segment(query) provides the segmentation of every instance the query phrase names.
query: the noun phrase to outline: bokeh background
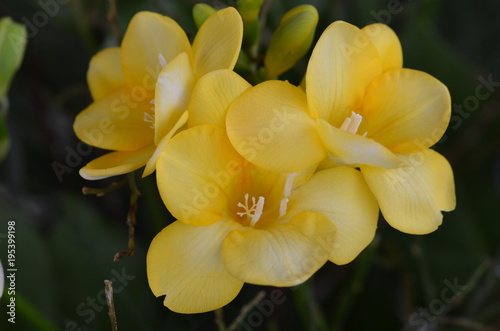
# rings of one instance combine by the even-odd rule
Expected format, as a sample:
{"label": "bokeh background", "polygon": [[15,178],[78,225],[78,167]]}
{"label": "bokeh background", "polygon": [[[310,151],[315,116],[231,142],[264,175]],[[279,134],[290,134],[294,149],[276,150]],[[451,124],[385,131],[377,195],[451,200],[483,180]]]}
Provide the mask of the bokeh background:
{"label": "bokeh background", "polygon": [[[375,21],[387,23],[396,31],[402,42],[405,67],[426,71],[446,84],[452,96],[453,112],[450,127],[435,149],[446,156],[454,169],[457,198],[457,210],[445,214],[442,226],[431,235],[417,236],[400,233],[380,220],[376,239],[355,261],[343,267],[328,263],[311,279],[298,287],[281,289],[245,285],[239,296],[222,310],[227,327],[247,304],[262,290],[266,295],[237,329],[246,330],[500,330],[500,1],[437,0],[387,1],[379,0],[269,1],[262,43],[262,49],[285,11],[299,4],[312,3],[321,15],[315,39],[332,21],[341,19],[361,27]],[[135,255],[113,263],[113,254],[127,248],[128,232],[126,221],[131,191],[125,186],[100,197],[82,194],[83,186],[104,187],[123,178],[93,182],[82,180],[77,169],[104,151],[80,145],[72,130],[74,117],[92,101],[86,83],[86,72],[91,56],[103,48],[117,44],[107,15],[111,3],[104,0],[0,0],[0,17],[8,16],[28,26],[28,42],[25,57],[9,91],[10,108],[7,119],[11,143],[10,153],[0,166],[0,258],[5,262],[7,221],[16,220],[16,324],[7,323],[6,307],[8,296],[4,295],[0,302],[0,330],[111,330],[103,293],[105,279],[114,280],[116,312],[119,330],[218,330],[214,313],[182,315],[171,312],[149,290],[145,270],[145,257],[149,243],[155,235],[172,220],[160,200],[153,175],[137,181],[141,195],[138,202]],[[131,17],[140,10],[151,10],[171,16],[193,37],[196,32],[191,16],[193,1],[147,0],[117,0],[118,25],[123,34]],[[297,84],[306,66],[305,59],[283,77]],[[235,4],[230,1],[206,1],[215,8]]]}

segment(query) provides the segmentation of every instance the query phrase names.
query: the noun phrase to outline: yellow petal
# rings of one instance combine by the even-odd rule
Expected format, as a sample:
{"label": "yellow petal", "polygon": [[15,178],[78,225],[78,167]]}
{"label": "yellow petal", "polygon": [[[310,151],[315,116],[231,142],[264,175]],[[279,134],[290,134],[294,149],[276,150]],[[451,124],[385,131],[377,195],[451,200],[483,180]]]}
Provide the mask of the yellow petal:
{"label": "yellow petal", "polygon": [[336,167],[331,169],[320,171],[313,175],[309,181],[295,190],[290,198],[287,214],[292,216],[304,210],[316,212],[326,216],[335,226],[337,230],[332,240],[336,244],[328,259],[337,264],[345,264],[351,262],[374,238],[379,214],[376,200],[366,184],[360,172],[350,167]]}
{"label": "yellow petal", "polygon": [[162,138],[170,132],[184,112],[187,110],[191,94],[194,84],[194,78],[188,55],[186,53],[182,53],[171,61],[161,72],[158,78],[155,95],[155,143],[158,145]]}
{"label": "yellow petal", "polygon": [[177,132],[186,128],[186,124],[188,119],[188,111],[185,111],[174,126],[169,133],[164,136],[158,144],[155,150],[152,154],[145,167],[142,177],[146,177],[156,170],[156,162],[159,155],[170,141],[170,140]]}
{"label": "yellow petal", "polygon": [[445,158],[433,150],[427,150],[417,153],[400,155],[409,165],[405,167],[394,169],[384,169],[368,166],[362,166],[361,171],[377,200],[383,215],[391,226],[403,232],[413,234],[426,234],[435,230],[442,222],[441,210],[449,211],[455,209],[455,194],[452,169]]}
{"label": "yellow petal", "polygon": [[141,98],[137,100],[129,89],[120,89],[95,102],[77,115],[73,127],[78,138],[89,145],[105,149],[123,151],[133,151],[141,149],[150,145],[153,143],[153,130],[150,128],[151,124],[145,121],[145,113],[148,113],[151,106],[148,99]]}
{"label": "yellow petal", "polygon": [[367,26],[361,29],[373,43],[379,53],[382,64],[382,71],[386,71],[392,69],[397,69],[402,68],[403,60],[402,48],[399,39],[393,30],[387,25],[379,23],[375,23]]}
{"label": "yellow petal", "polygon": [[[168,17],[156,13],[148,12],[140,12],[133,17],[124,36],[121,48],[122,50],[122,66],[125,78],[128,84],[132,87],[144,88],[149,91],[154,91],[156,79],[162,67],[163,60],[168,63],[180,53],[185,52],[191,57],[192,52],[190,43],[185,33],[182,29],[175,21]],[[160,60],[160,56],[164,59]]]}
{"label": "yellow petal", "polygon": [[197,79],[209,72],[219,69],[233,69],[239,55],[242,40],[243,30],[243,24],[241,18],[236,9],[232,7],[229,7],[218,11],[209,17],[203,24],[197,34],[193,43],[194,63],[194,67],[195,75]]}
{"label": "yellow petal", "polygon": [[157,182],[161,196],[165,204],[173,216],[187,224],[202,225],[212,224],[220,220],[229,208],[228,200],[232,200],[231,193],[237,190],[233,187],[240,184],[238,178],[241,174],[244,161],[231,145],[224,130],[216,126],[210,125],[200,125],[181,132],[172,138],[161,153],[156,164]]}
{"label": "yellow petal", "polygon": [[189,123],[189,127],[204,124],[212,124],[225,127],[226,116],[229,106],[234,99],[252,86],[236,73],[227,69],[223,69],[211,72],[199,79],[194,88],[188,108],[190,114]]}
{"label": "yellow petal", "polygon": [[246,91],[232,103],[228,112],[226,123],[228,135],[233,145],[247,160],[263,168],[271,171],[292,173],[307,168],[321,161],[327,155],[316,131],[314,122],[307,112],[307,107],[305,94],[301,89],[286,82],[276,81],[266,81]]}
{"label": "yellow petal", "polygon": [[155,145],[150,146],[136,151],[124,152],[114,152],[106,154],[93,160],[80,170],[80,175],[87,180],[96,180],[118,175],[129,173],[144,166],[154,151]]}
{"label": "yellow petal", "polygon": [[451,102],[449,92],[445,85],[430,75],[419,71],[408,69],[396,69],[385,73],[372,82],[367,91],[362,112],[363,118],[359,132],[367,131],[369,137],[377,141],[396,153],[410,153],[426,149],[435,144],[442,137],[449,123],[451,112]]}
{"label": "yellow petal", "polygon": [[335,227],[331,221],[321,214],[310,212],[304,212],[297,215],[288,223],[279,223],[265,229],[247,228],[243,230],[232,231],[223,242],[222,251],[223,262],[229,273],[245,282],[260,285],[285,286],[291,286],[299,284],[305,281],[327,261],[334,246],[333,238],[335,234]]}
{"label": "yellow petal", "polygon": [[381,73],[381,63],[379,55],[375,47],[365,33],[356,27],[345,22],[339,21],[333,23],[324,31],[313,50],[307,69],[306,78],[306,86],[307,100],[312,116],[322,118],[335,126],[340,127],[345,118],[350,116],[350,112],[359,108],[367,86],[373,79]]}
{"label": "yellow petal", "polygon": [[373,165],[385,168],[394,168],[402,165],[402,161],[396,155],[379,143],[369,138],[364,137],[360,135],[347,132],[333,126],[321,119],[316,120],[318,131],[324,145],[329,153],[328,160],[334,165],[345,165],[358,166],[362,164],[366,164]]}
{"label": "yellow petal", "polygon": [[235,298],[243,286],[243,282],[233,277],[225,270],[221,257],[221,248],[223,240],[229,232],[239,227],[236,222],[228,221],[222,221],[209,226],[190,226],[177,221],[161,231],[153,240],[147,254],[147,274],[150,287],[155,296],[166,295],[164,305],[176,313],[200,313],[217,309],[227,304]]}
{"label": "yellow petal", "polygon": [[87,75],[87,79],[90,91],[93,99],[96,100],[100,99],[126,85],[121,67],[120,47],[114,47],[108,48],[101,51],[91,58]]}

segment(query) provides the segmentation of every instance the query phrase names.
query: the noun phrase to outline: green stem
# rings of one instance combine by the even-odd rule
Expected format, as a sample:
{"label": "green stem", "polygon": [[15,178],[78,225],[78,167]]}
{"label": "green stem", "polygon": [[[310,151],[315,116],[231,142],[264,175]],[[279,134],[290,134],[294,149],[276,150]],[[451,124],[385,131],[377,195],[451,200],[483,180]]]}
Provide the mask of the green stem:
{"label": "green stem", "polygon": [[349,313],[357,298],[362,291],[364,280],[367,274],[380,242],[380,237],[376,236],[372,242],[365,251],[359,258],[350,282],[345,291],[340,295],[339,304],[334,306],[335,308],[332,330],[342,330]]}
{"label": "green stem", "polygon": [[[310,330],[322,330],[326,331],[329,330],[327,321],[322,312],[317,302],[313,292],[313,288],[311,287],[312,281],[308,281],[294,288],[293,289],[293,295],[296,308],[299,313],[300,313],[304,328]],[[306,307],[306,309],[302,308]]]}
{"label": "green stem", "polygon": [[224,321],[224,317],[223,310],[222,308],[218,308],[220,309],[215,310],[215,322],[217,326],[219,331],[226,331],[226,326]]}
{"label": "green stem", "polygon": [[110,22],[113,33],[118,44],[120,44],[122,39],[122,34],[119,27],[118,23],[118,19],[117,8],[116,0],[108,0],[109,4],[109,9],[107,13],[107,20]]}
{"label": "green stem", "polygon": [[15,298],[16,306],[18,310],[19,314],[22,318],[33,326],[33,330],[46,331],[56,331],[59,329],[48,320],[19,293],[16,293]]}
{"label": "green stem", "polygon": [[242,323],[244,319],[247,315],[265,296],[266,292],[264,291],[259,291],[259,292],[253,300],[249,303],[243,307],[240,313],[233,322],[228,328],[227,331],[232,331],[237,330],[238,326]]}

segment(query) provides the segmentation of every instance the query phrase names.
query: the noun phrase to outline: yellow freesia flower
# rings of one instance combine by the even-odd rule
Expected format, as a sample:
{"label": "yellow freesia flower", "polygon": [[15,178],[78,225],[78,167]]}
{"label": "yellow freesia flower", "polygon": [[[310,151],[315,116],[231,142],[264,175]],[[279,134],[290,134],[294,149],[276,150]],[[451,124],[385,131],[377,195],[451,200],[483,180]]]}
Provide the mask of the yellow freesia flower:
{"label": "yellow freesia flower", "polygon": [[[451,109],[450,97],[446,86],[433,77],[421,71],[402,68],[402,50],[396,34],[384,24],[373,24],[361,29],[340,20],[331,24],[324,32],[315,46],[308,64],[305,80],[305,91],[286,82],[268,81],[249,89],[234,101],[227,115],[228,136],[238,152],[255,164],[271,171],[295,172],[321,162],[321,168],[343,165],[359,168],[375,197],[386,220],[394,227],[404,232],[422,234],[434,231],[442,222],[441,210],[454,210],[455,200],[452,169],[441,155],[429,149],[441,138],[449,122]],[[286,120],[284,128],[276,125],[277,115]]]}
{"label": "yellow freesia flower", "polygon": [[318,172],[311,176],[312,169],[289,174],[270,172],[257,167],[245,160],[232,146],[224,129],[212,124],[201,124],[188,129],[176,135],[159,155],[156,172],[159,190],[165,204],[177,221],[168,226],[153,239],[147,255],[147,272],[150,287],[156,296],[166,295],[164,304],[173,311],[184,313],[200,313],[220,308],[235,298],[245,282],[259,285],[292,286],[305,281],[328,260],[344,265],[354,259],[372,240],[376,229],[378,210],[376,202],[359,172],[349,167],[338,167]]}
{"label": "yellow freesia flower", "polygon": [[131,172],[149,163],[144,175],[150,174],[154,169],[157,148],[161,149],[168,139],[184,126],[187,120],[186,110],[192,88],[197,79],[209,72],[219,69],[232,69],[236,62],[241,45],[242,35],[242,25],[241,18],[235,9],[230,7],[216,12],[203,24],[191,45],[185,33],[179,25],[170,18],[151,12],[140,12],[133,17],[126,32],[121,46],[105,49],[92,58],[87,75],[89,86],[94,102],[76,117],[74,127],[76,135],[87,144],[97,147],[113,151],[90,162],[80,170],[81,176],[87,179],[98,179]]}

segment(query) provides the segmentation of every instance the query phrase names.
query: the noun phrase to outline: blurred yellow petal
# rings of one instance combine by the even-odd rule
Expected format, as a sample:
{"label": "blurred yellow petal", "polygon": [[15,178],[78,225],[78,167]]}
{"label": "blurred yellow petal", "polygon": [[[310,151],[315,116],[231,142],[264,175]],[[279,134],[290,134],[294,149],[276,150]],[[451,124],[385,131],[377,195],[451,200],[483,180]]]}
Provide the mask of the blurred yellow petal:
{"label": "blurred yellow petal", "polygon": [[240,183],[235,177],[241,174],[244,161],[231,145],[224,130],[216,126],[210,125],[200,125],[181,132],[172,138],[160,155],[156,164],[157,182],[162,199],[173,216],[187,224],[202,225],[212,224],[222,219],[229,207],[229,201],[232,197],[232,192],[237,192],[236,186]]}
{"label": "blurred yellow petal", "polygon": [[155,145],[150,146],[136,151],[124,152],[112,152],[104,155],[93,160],[80,170],[80,175],[87,180],[96,180],[118,175],[129,173],[144,166],[154,151]]}
{"label": "blurred yellow petal", "polygon": [[147,99],[136,101],[131,96],[130,90],[126,89],[120,89],[93,103],[77,115],[73,127],[78,138],[89,145],[109,150],[126,151],[134,151],[151,145],[153,141],[153,131],[150,127],[150,123],[144,122],[144,114],[149,112],[150,105]]}
{"label": "blurred yellow petal", "polygon": [[379,214],[377,203],[360,172],[350,167],[336,167],[315,173],[311,179],[294,191],[290,199],[287,215],[294,215],[303,210],[317,212],[327,217],[335,226],[337,230],[331,241],[336,244],[328,259],[337,264],[345,264],[351,262],[374,238]]}
{"label": "blurred yellow petal", "polygon": [[163,69],[158,77],[156,88],[154,104],[155,114],[155,143],[158,145],[162,138],[170,132],[184,112],[188,109],[189,101],[194,84],[194,78],[188,55],[186,53],[182,53],[175,58]]}
{"label": "blurred yellow petal", "polygon": [[451,100],[448,90],[445,85],[433,77],[423,72],[409,69],[397,69],[386,72],[375,80],[369,87],[366,94],[362,114],[364,119],[359,129],[360,132],[368,131],[368,136],[396,153],[410,153],[426,149],[435,144],[442,137],[449,123],[451,112]]}
{"label": "blurred yellow petal", "polygon": [[217,309],[227,304],[235,298],[243,286],[243,282],[233,277],[226,271],[221,259],[221,247],[224,239],[229,232],[241,226],[237,223],[232,221],[222,221],[209,226],[193,226],[177,221],[161,231],[153,240],[147,254],[147,272],[149,285],[155,296],[166,295],[164,305],[176,313],[201,313]]}
{"label": "blurred yellow petal", "polygon": [[385,168],[394,168],[402,165],[402,160],[381,144],[371,139],[355,134],[344,131],[333,126],[321,119],[316,120],[318,132],[325,146],[329,153],[328,159],[335,165],[345,165],[358,166],[362,164],[367,164]]}
{"label": "blurred yellow petal", "polygon": [[329,219],[320,214],[306,211],[298,214],[287,223],[277,223],[265,229],[258,229],[250,228],[232,231],[223,242],[222,251],[223,262],[229,273],[235,277],[249,283],[260,285],[285,286],[291,286],[299,284],[305,281],[327,261],[334,246],[333,238],[335,234],[335,227]]}
{"label": "blurred yellow petal", "polygon": [[187,37],[183,30],[175,21],[168,17],[152,12],[138,12],[132,19],[124,36],[121,48],[122,52],[122,66],[125,78],[130,87],[140,87],[150,91],[154,91],[156,79],[162,67],[162,61],[169,62],[180,53],[185,52],[191,57],[191,46]]}
{"label": "blurred yellow petal", "polygon": [[197,79],[209,72],[219,69],[233,69],[239,55],[242,40],[243,30],[243,24],[241,18],[236,9],[232,7],[229,7],[218,11],[210,16],[203,24],[197,34],[193,43],[194,63],[194,72]]}
{"label": "blurred yellow petal", "polygon": [[386,71],[392,69],[397,69],[402,68],[403,60],[402,48],[399,39],[393,30],[387,25],[379,23],[371,24],[361,29],[373,43],[379,53],[382,65],[382,71]]}
{"label": "blurred yellow petal", "polygon": [[234,99],[252,86],[249,83],[233,71],[227,69],[223,69],[208,73],[198,80],[193,90],[189,105],[189,127],[204,124],[213,124],[224,128],[226,124],[226,116],[229,106]]}
{"label": "blurred yellow petal", "polygon": [[426,234],[436,230],[442,222],[441,210],[449,211],[455,209],[455,194],[452,169],[445,158],[433,150],[426,150],[418,153],[400,155],[409,165],[405,167],[394,169],[384,169],[368,166],[362,166],[361,171],[367,183],[377,200],[384,217],[391,226],[403,232],[413,234]]}
{"label": "blurred yellow petal", "polygon": [[306,86],[307,100],[311,114],[315,118],[319,117],[329,122],[333,125],[339,127],[351,111],[358,109],[361,105],[366,88],[373,78],[381,73],[381,64],[379,55],[375,47],[365,34],[358,28],[345,22],[338,21],[331,24],[323,33],[314,48],[307,68],[306,79]]}
{"label": "blurred yellow petal", "polygon": [[291,173],[307,168],[321,161],[327,155],[316,131],[315,124],[307,112],[306,96],[302,90],[286,82],[278,81],[267,81],[248,90],[235,100],[228,111],[226,124],[228,135],[233,145],[247,160],[263,168],[271,171]]}
{"label": "blurred yellow petal", "polygon": [[121,64],[120,47],[111,47],[101,51],[91,58],[87,75],[88,85],[93,99],[96,100],[100,99],[126,85],[123,75]]}

